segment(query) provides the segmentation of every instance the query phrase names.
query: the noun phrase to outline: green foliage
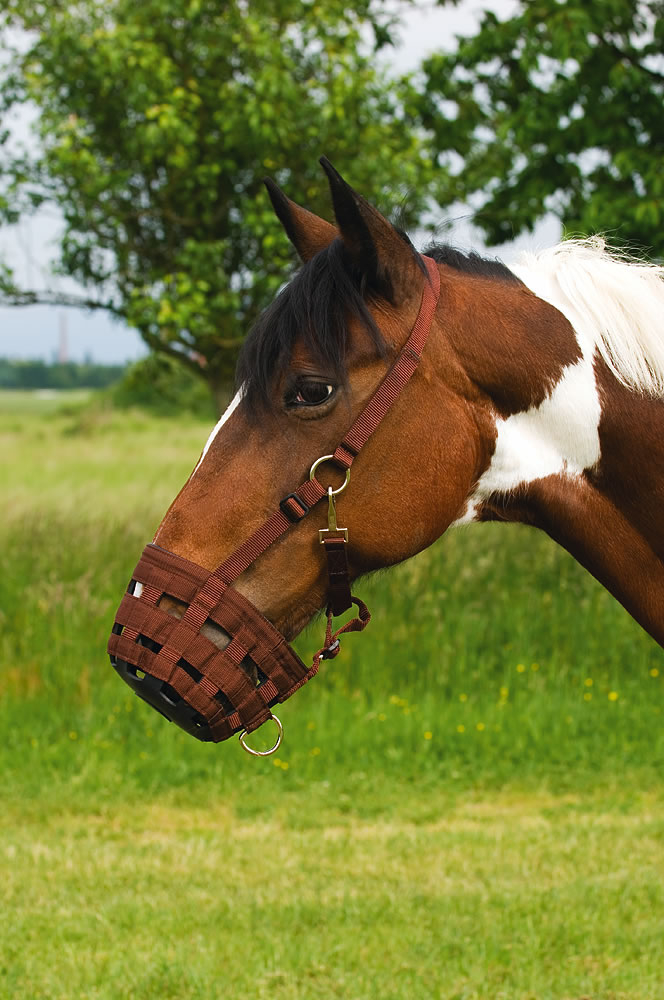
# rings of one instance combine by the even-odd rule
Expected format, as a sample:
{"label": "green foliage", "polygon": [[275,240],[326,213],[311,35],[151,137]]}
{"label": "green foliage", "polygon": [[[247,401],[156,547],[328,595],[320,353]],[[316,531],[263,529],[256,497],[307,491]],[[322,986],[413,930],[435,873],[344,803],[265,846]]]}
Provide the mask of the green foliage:
{"label": "green foliage", "polygon": [[662,0],[520,0],[514,15],[503,22],[487,11],[476,36],[460,39],[454,53],[433,55],[425,64],[425,94],[413,97],[425,125],[433,130],[442,174],[438,197],[441,206],[468,200],[475,210],[474,220],[492,244],[505,241],[534,226],[546,211],[554,211],[573,232],[610,231],[622,243],[637,244],[664,255],[664,178],[661,167],[664,150],[664,22]]}
{"label": "green foliage", "polygon": [[[261,185],[262,176],[270,174],[311,209],[329,214],[326,184],[316,160],[323,151],[366,193],[390,211],[407,196],[407,217],[414,222],[424,206],[431,166],[395,86],[377,69],[367,39],[372,26],[377,45],[389,40],[390,18],[378,0],[364,0],[351,8],[337,0],[322,5],[299,0],[218,3],[214,0],[84,0],[74,5],[27,0],[10,0],[4,9],[4,25],[28,29],[28,51],[10,50],[11,33],[5,33],[5,111],[21,103],[38,108],[38,151],[5,152],[3,198],[14,219],[48,202],[59,207],[66,220],[56,267],[90,290],[89,304],[107,308],[138,329],[151,348],[182,360],[214,388],[225,382],[235,354],[252,321],[282,283],[293,255]],[[18,292],[5,271],[0,286],[6,301],[35,301],[30,292]]]}
{"label": "green foliage", "polygon": [[105,388],[120,380],[125,370],[125,365],[103,365],[90,362],[78,363],[74,362],[50,363],[38,359],[32,360],[17,360],[0,358],[0,389],[46,389],[68,390],[78,388]]}
{"label": "green foliage", "polygon": [[122,380],[112,389],[111,400],[119,409],[137,406],[160,415],[192,414],[211,419],[214,413],[209,394],[203,383],[193,372],[170,357],[162,354],[151,354],[129,366]]}

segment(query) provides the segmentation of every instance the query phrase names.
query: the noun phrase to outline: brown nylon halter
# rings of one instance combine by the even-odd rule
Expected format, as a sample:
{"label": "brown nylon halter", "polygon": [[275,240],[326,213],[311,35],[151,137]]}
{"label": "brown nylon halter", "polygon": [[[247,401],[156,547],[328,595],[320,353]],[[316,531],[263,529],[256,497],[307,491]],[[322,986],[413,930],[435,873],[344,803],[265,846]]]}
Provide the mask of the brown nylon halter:
{"label": "brown nylon halter", "polygon": [[[309,479],[281,501],[277,510],[212,573],[187,560],[152,544],[146,546],[119,609],[108,646],[113,666],[136,693],[197,738],[219,742],[241,730],[250,733],[271,717],[270,706],[285,700],[317,673],[321,659],[331,658],[339,652],[339,637],[346,632],[363,630],[371,618],[365,604],[350,594],[345,529],[337,529],[333,513],[335,491],[322,485],[315,474],[321,463],[330,462],[346,472],[346,485],[353,462],[414,373],[430,331],[440,291],[440,275],[434,260],[423,256],[429,280],[425,284],[419,312],[410,335],[389,372],[333,453],[315,461]],[[269,547],[327,495],[330,503],[330,526],[320,532],[327,559],[329,586],[326,639],[308,670],[283,637],[232,584]],[[208,620],[229,635],[230,643],[222,651],[200,632]],[[179,620],[157,606],[165,594],[188,606]],[[333,632],[332,618],[354,605],[359,615]]]}

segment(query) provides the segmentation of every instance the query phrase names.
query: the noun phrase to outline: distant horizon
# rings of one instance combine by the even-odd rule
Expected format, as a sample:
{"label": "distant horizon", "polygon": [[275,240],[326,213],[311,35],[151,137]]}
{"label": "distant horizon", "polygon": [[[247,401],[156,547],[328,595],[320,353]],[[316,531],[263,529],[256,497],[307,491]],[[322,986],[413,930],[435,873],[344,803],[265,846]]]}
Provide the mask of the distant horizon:
{"label": "distant horizon", "polygon": [[64,325],[66,340],[66,354],[69,360],[79,362],[89,358],[95,363],[116,364],[136,360],[149,352],[138,332],[106,314],[53,306],[0,307],[0,356],[15,360],[53,360],[61,351],[62,330]]}
{"label": "distant horizon", "polygon": [[[133,359],[117,360],[96,360],[89,355],[79,358],[68,357],[64,359],[56,357],[40,357],[36,356],[12,357],[3,354],[0,349],[0,367],[4,368],[4,364],[29,365],[42,365],[49,368],[59,365],[71,365],[94,368],[114,368],[123,369],[134,363]],[[8,387],[0,384],[0,390]]]}

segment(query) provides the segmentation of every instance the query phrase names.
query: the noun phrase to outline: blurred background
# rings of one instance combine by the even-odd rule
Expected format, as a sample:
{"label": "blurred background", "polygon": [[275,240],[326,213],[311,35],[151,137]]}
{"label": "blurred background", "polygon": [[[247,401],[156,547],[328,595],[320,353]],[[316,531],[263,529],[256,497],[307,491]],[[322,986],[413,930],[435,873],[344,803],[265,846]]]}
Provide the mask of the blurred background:
{"label": "blurred background", "polygon": [[[460,3],[214,2],[210,0],[5,0],[0,15],[0,478],[0,724],[2,728],[0,996],[16,998],[451,998],[661,998],[664,843],[662,652],[596,582],[547,538],[518,526],[481,525],[451,533],[412,561],[361,585],[375,619],[281,711],[287,737],[277,757],[256,762],[234,742],[216,747],[196,743],[130,694],[110,667],[104,650],[113,615],[139,554],[190,471],[231,390],[237,352],[253,321],[293,271],[295,260],[261,183],[269,174],[297,201],[329,219],[328,187],[317,160],[324,153],[356,188],[424,244],[431,236],[506,259],[571,234],[605,232],[612,243],[658,258],[663,254],[664,20],[657,0],[464,0]],[[319,646],[320,622],[297,642],[304,658]]]}

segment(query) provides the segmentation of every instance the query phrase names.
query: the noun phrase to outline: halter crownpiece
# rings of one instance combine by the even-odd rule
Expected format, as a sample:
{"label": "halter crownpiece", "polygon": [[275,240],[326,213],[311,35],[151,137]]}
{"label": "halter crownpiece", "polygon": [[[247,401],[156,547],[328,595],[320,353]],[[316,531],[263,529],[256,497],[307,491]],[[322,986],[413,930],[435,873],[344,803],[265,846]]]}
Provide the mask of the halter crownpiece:
{"label": "halter crownpiece", "polygon": [[[429,279],[425,284],[421,306],[410,336],[383,381],[333,453],[315,460],[308,480],[282,500],[273,514],[213,572],[153,544],[146,545],[117,613],[107,648],[114,668],[133,690],[166,717],[200,740],[220,742],[239,732],[244,749],[262,756],[244,743],[244,737],[273,717],[278,728],[278,740],[268,753],[275,751],[281,739],[282,727],[270,709],[290,696],[317,673],[321,660],[335,657],[340,650],[339,637],[346,632],[364,630],[371,617],[364,603],[351,595],[347,559],[348,531],[337,526],[335,497],[348,485],[353,461],[414,373],[430,330],[440,291],[440,274],[433,260],[423,257]],[[326,639],[308,668],[278,630],[232,584],[277,539],[306,516],[322,498],[328,497],[328,528],[318,532],[326,554],[329,583]],[[324,463],[332,463],[347,474],[339,488],[323,485],[316,475]],[[186,608],[180,619],[158,607],[163,597],[174,599]],[[331,619],[356,604],[358,615],[334,632]],[[229,639],[223,650],[203,633],[208,622]]]}

